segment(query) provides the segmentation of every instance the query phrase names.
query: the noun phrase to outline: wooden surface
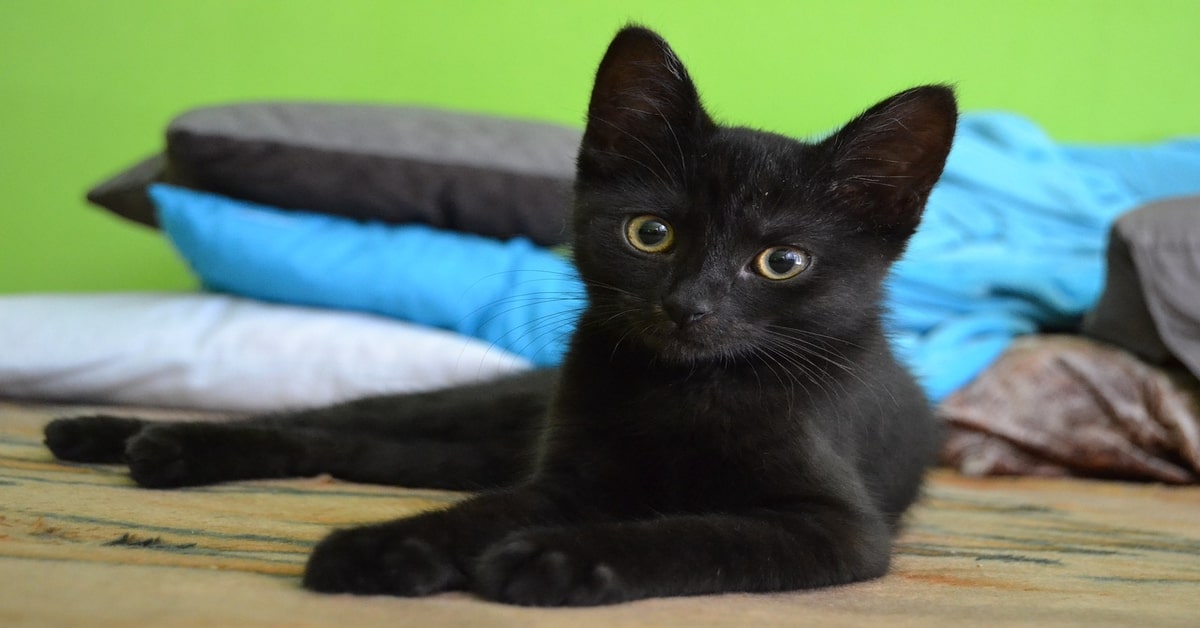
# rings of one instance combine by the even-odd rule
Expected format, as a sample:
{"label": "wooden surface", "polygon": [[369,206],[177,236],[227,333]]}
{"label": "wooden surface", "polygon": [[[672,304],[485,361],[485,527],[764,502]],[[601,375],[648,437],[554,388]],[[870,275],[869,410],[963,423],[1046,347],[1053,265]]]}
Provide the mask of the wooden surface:
{"label": "wooden surface", "polygon": [[299,588],[299,576],[310,546],[331,528],[392,518],[454,502],[458,494],[356,485],[322,479],[252,482],[177,491],[148,491],[134,487],[118,466],[58,464],[41,444],[40,427],[52,417],[78,413],[81,408],[0,402],[0,626],[128,625],[181,626],[289,625],[530,626],[633,626],[802,625],[825,626],[1055,625],[1200,626],[1200,489],[1071,480],[973,479],[938,470],[899,543],[892,573],[882,580],[820,591],[763,595],[734,595],[652,600],[595,609],[523,609],[482,602],[460,592],[415,600],[316,595]]}

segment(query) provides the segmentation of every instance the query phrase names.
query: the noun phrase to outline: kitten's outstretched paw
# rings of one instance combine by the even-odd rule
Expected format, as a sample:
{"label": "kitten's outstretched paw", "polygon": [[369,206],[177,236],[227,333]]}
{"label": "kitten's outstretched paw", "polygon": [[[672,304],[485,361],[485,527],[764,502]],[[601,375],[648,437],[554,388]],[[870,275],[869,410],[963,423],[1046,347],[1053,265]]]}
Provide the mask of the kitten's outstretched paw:
{"label": "kitten's outstretched paw", "polygon": [[434,543],[412,533],[402,521],[383,525],[336,531],[317,545],[306,566],[303,584],[308,589],[324,593],[383,594],[411,597],[427,595],[462,586],[465,579],[446,551]]}
{"label": "kitten's outstretched paw", "polygon": [[99,463],[118,463],[123,461],[126,445],[126,440],[138,433],[145,423],[141,420],[103,415],[56,419],[44,427],[44,443],[57,458],[69,461]]}
{"label": "kitten's outstretched paw", "polygon": [[140,486],[148,488],[172,488],[207,483],[196,475],[188,461],[185,437],[175,425],[153,425],[147,427],[127,442],[125,453],[125,460],[128,464],[131,476]]}
{"label": "kitten's outstretched paw", "polygon": [[589,606],[615,603],[632,599],[616,571],[609,565],[588,556],[560,533],[549,531],[528,531],[513,534],[488,549],[478,561],[475,574],[475,583],[478,594],[493,600],[527,606]]}

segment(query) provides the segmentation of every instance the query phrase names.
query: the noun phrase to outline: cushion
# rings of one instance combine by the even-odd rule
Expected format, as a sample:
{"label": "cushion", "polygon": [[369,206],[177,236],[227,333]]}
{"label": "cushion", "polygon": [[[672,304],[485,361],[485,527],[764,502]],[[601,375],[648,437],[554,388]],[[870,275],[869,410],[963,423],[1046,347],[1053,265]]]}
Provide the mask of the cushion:
{"label": "cushion", "polygon": [[1200,196],[1190,196],[1151,203],[1120,217],[1110,231],[1107,254],[1107,266],[1104,289],[1094,309],[1089,312],[1084,322],[1083,333],[1124,348],[1153,363],[1160,364],[1181,363],[1200,378]]}
{"label": "cushion", "polygon": [[422,108],[365,105],[275,102],[237,104],[196,109],[176,117],[167,128],[165,154],[150,157],[89,191],[88,199],[129,219],[155,225],[145,187],[152,182],[167,182],[288,209],[302,209],[359,219],[397,223],[416,222],[499,238],[523,235],[541,244],[564,243],[575,155],[581,134],[577,129],[551,124]]}
{"label": "cushion", "polygon": [[257,412],[322,405],[372,394],[426,390],[493,377],[528,367],[527,362],[478,340],[399,321],[366,315],[268,304],[221,295],[141,293],[132,294],[0,296],[0,396]]}
{"label": "cushion", "polygon": [[1015,341],[996,362],[969,384],[950,395],[937,409],[949,429],[941,461],[970,475],[1070,475],[1186,483],[1200,482],[1200,381],[1146,364],[1127,352],[1078,336],[1030,335]]}
{"label": "cushion", "polygon": [[156,182],[173,180],[167,173],[167,161],[163,154],[155,154],[144,159],[88,190],[86,197],[88,201],[134,222],[153,227],[158,226],[155,209],[147,194],[147,185]]}
{"label": "cushion", "polygon": [[573,266],[561,256],[519,237],[504,241],[437,229],[424,225],[389,225],[377,222],[363,223],[324,214],[282,210],[158,183],[150,189],[164,231],[207,288],[277,302],[345,309],[385,315],[474,336],[544,366],[559,363],[584,295]]}

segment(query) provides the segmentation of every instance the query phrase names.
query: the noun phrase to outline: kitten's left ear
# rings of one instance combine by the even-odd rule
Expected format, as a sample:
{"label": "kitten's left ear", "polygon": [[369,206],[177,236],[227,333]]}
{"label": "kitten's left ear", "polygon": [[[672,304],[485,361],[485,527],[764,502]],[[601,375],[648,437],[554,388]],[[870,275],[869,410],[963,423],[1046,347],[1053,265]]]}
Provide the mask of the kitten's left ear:
{"label": "kitten's left ear", "polygon": [[852,211],[864,211],[863,219],[875,227],[905,239],[915,231],[930,191],[940,177],[954,137],[957,118],[957,105],[952,89],[945,86],[925,86],[907,90],[876,105],[849,123],[822,144],[828,149],[833,173],[834,194]]}

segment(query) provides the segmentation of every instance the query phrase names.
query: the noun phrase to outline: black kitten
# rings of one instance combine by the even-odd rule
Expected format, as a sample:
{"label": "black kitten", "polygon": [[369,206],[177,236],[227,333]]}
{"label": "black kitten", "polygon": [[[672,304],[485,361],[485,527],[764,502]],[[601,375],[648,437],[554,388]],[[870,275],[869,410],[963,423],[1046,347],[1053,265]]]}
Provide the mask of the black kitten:
{"label": "black kitten", "polygon": [[93,417],[55,421],[46,428],[46,443],[62,459],[127,462],[135,481],[151,488],[326,472],[350,480],[460,489],[493,488],[444,511],[334,533],[315,547],[303,583],[316,591],[420,595],[465,588],[491,599],[526,605],[591,605],[655,596],[812,588],[878,577],[888,569],[892,537],[938,447],[937,429],[922,392],[893,356],[881,326],[881,282],[913,232],[950,148],[957,118],[954,97],[947,87],[916,87],[880,103],[825,140],[812,145],[754,130],[716,126],[705,112],[685,68],[663,40],[645,29],[627,28],[617,35],[598,69],[579,157],[574,214],[575,258],[590,297],[562,368],[462,389],[411,396],[362,400],[326,409],[228,424],[148,424],[132,419]]}

